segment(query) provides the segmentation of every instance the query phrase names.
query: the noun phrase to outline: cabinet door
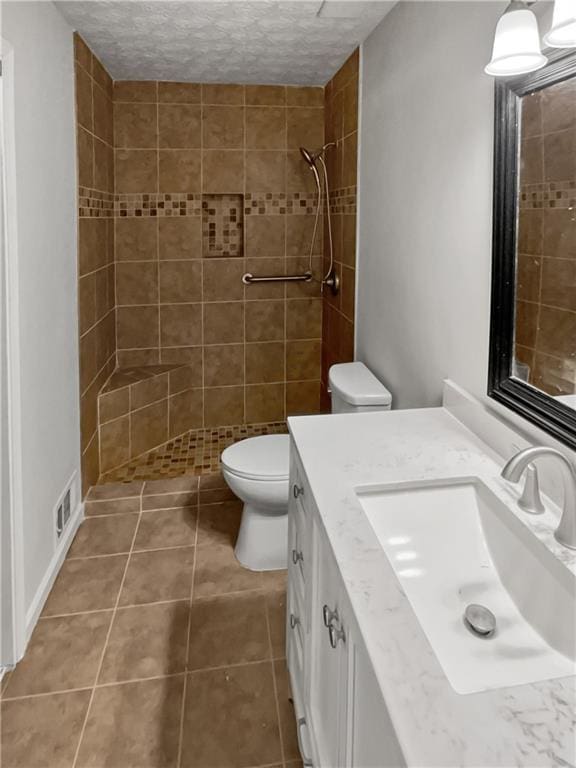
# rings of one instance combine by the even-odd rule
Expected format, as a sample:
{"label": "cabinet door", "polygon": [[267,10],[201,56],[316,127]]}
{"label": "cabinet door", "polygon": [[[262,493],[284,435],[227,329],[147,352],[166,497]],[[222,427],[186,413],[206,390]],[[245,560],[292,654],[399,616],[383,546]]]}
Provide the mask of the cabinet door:
{"label": "cabinet door", "polygon": [[357,642],[351,637],[349,642],[350,650],[348,722],[348,729],[346,764],[350,768],[400,768],[406,765],[395,735],[393,727],[374,672],[363,643]]}
{"label": "cabinet door", "polygon": [[[343,615],[339,575],[330,551],[315,526],[314,581],[311,621],[311,669],[309,702],[311,729],[319,763],[322,768],[336,768],[344,765],[345,755],[347,666],[346,619]],[[332,628],[332,634],[325,622],[331,618]]]}

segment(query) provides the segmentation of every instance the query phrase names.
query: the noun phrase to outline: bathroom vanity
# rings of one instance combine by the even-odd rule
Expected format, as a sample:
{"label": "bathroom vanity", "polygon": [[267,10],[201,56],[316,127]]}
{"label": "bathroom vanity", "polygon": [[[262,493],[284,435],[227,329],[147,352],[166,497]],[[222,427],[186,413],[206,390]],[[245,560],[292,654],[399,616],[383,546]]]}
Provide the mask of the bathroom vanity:
{"label": "bathroom vanity", "polygon": [[[545,498],[547,511],[537,517],[526,514],[517,505],[519,489],[500,478],[504,459],[445,408],[290,419],[291,461],[287,627],[287,653],[303,764],[327,767],[442,766],[573,766],[576,760],[575,736],[574,611],[576,592],[576,553],[561,546],[553,537],[559,513]],[[494,611],[497,627],[493,637],[477,637],[461,618],[469,603],[481,603]]]}

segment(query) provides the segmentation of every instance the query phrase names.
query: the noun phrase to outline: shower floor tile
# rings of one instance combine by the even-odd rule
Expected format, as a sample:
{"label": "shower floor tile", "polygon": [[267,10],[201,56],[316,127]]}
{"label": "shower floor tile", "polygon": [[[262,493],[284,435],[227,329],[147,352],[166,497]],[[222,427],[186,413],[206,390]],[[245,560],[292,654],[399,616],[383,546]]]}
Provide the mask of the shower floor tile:
{"label": "shower floor tile", "polygon": [[[244,570],[233,556],[242,503],[230,496],[219,473],[156,482],[96,486],[89,494],[90,514],[76,537],[85,542],[101,537],[93,522],[101,520],[106,528],[133,516],[137,523],[126,552],[120,555],[93,556],[91,547],[76,550],[76,559],[67,559],[34,632],[25,657],[2,682],[0,725],[0,762],[4,768],[29,768],[34,765],[139,768],[162,765],[177,768],[243,766],[274,768],[299,768],[295,724],[284,657],[286,571],[259,573]],[[187,492],[189,505],[167,506]],[[131,513],[124,512],[129,498]]]}
{"label": "shower floor tile", "polygon": [[230,426],[226,427],[192,430],[160,446],[122,466],[103,474],[100,479],[99,483],[126,483],[136,481],[170,478],[188,474],[193,475],[205,475],[219,472],[220,456],[225,448],[234,443],[250,437],[268,434],[280,434],[288,432],[285,421],[263,424]]}

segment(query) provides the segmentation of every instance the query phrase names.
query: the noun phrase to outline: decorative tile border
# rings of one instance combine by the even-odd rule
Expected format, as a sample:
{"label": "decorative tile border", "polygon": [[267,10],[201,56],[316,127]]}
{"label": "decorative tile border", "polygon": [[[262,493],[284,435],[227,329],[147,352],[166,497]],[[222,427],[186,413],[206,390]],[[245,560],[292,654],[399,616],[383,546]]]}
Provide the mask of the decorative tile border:
{"label": "decorative tile border", "polygon": [[243,196],[239,194],[235,195],[214,195],[204,194],[202,204],[202,249],[204,257],[241,257],[243,253]]}
{"label": "decorative tile border", "polygon": [[351,187],[336,189],[330,193],[330,210],[332,214],[356,214],[357,198],[357,189],[355,185]]}
{"label": "decorative tile border", "polygon": [[316,212],[317,200],[316,196],[312,196],[296,192],[291,194],[257,193],[246,193],[244,197],[245,202],[244,215],[285,215],[312,214]]}
{"label": "decorative tile border", "polygon": [[285,421],[263,424],[243,425],[192,430],[139,457],[128,464],[102,475],[99,482],[128,482],[134,480],[149,480],[161,478],[175,477],[187,474],[201,475],[218,472],[220,468],[220,455],[226,447],[246,438],[266,434],[280,434],[288,432]]}
{"label": "decorative tile border", "polygon": [[520,191],[520,209],[570,209],[576,207],[576,181],[563,181],[561,182],[543,182],[539,183],[522,185]]}
{"label": "decorative tile border", "polygon": [[115,216],[120,217],[160,217],[183,216],[202,216],[202,195],[190,193],[142,193],[140,194],[115,194]]}
{"label": "decorative tile border", "polygon": [[[202,194],[190,193],[160,193],[112,194],[81,187],[79,191],[79,216],[84,217],[153,217],[202,216]],[[316,212],[317,201],[316,196],[303,193],[295,192],[290,194],[280,193],[246,193],[244,197],[244,215],[310,215]],[[336,214],[352,214],[356,212],[356,186],[331,190],[330,195],[331,213]],[[237,201],[242,195],[209,195],[215,200],[233,198]],[[325,202],[324,197],[321,202],[323,209]],[[573,197],[576,192],[572,189]]]}
{"label": "decorative tile border", "polygon": [[79,196],[78,200],[79,212],[79,217],[113,217],[115,206],[115,195],[112,193],[104,192],[89,188],[83,187],[79,187]]}

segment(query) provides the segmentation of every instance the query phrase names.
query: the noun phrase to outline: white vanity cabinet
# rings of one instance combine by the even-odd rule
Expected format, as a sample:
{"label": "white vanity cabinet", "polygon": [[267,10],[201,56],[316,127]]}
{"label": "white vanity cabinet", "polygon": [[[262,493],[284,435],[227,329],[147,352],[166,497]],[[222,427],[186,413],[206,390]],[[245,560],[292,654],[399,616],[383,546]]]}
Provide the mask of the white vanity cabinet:
{"label": "white vanity cabinet", "polygon": [[306,477],[296,451],[292,447],[289,517],[287,640],[287,655],[297,722],[299,742],[304,764],[318,768],[379,768],[404,765],[403,760],[380,689],[358,629],[332,549],[324,531]]}

